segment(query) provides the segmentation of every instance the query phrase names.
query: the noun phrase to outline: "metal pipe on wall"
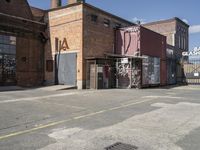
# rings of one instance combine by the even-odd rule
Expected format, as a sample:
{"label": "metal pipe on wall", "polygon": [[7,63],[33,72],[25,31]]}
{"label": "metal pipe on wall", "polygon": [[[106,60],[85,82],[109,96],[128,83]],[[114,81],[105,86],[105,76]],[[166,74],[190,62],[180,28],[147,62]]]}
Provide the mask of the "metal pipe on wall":
{"label": "metal pipe on wall", "polygon": [[57,8],[61,6],[62,6],[62,0],[51,0],[51,8],[54,9],[52,8]]}

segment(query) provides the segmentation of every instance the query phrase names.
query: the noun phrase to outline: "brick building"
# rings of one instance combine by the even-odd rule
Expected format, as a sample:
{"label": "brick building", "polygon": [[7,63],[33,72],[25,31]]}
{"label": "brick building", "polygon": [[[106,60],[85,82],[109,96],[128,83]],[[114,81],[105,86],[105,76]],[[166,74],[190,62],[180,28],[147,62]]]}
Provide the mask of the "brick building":
{"label": "brick building", "polygon": [[77,85],[78,88],[81,89],[86,87],[87,73],[87,69],[91,66],[87,66],[87,62],[91,62],[95,63],[97,59],[105,58],[105,53],[114,53],[115,29],[119,27],[123,27],[133,25],[132,23],[88,4],[80,2],[76,3],[72,3],[72,0],[69,5],[52,9],[47,12],[45,17],[45,21],[48,25],[47,29],[50,39],[46,44],[45,49],[45,63],[46,61],[45,80],[46,84],[54,84],[55,82],[58,84],[62,84]]}
{"label": "brick building", "polygon": [[[0,19],[2,20],[0,23],[0,84],[3,85],[15,84],[25,86],[64,84],[76,86],[80,89],[85,88],[107,88],[116,87],[116,64],[120,57],[117,53],[116,48],[117,29],[136,25],[124,19],[99,9],[84,2],[84,0],[69,0],[67,6],[61,6],[61,0],[51,0],[51,9],[47,10],[44,10],[28,6],[27,0],[0,0]],[[167,36],[167,50],[170,60],[178,56],[179,49],[184,50],[188,48],[188,26],[182,22],[177,18],[154,23],[146,24],[145,27],[151,29]],[[148,42],[148,37],[144,41]]]}
{"label": "brick building", "polygon": [[17,83],[18,85],[29,86],[37,85],[42,83],[44,79],[43,65],[44,59],[43,60],[44,50],[44,45],[45,39],[43,33],[45,30],[45,23],[35,19],[35,13],[31,11],[31,10],[26,0],[12,0],[14,1],[6,0],[1,0],[0,3],[0,63],[0,85],[12,85]]}
{"label": "brick building", "polygon": [[146,24],[142,25],[145,27],[149,29],[159,33],[166,36],[167,38],[167,64],[168,78],[168,82],[169,84],[173,84],[182,82],[183,76],[183,69],[181,64],[182,52],[190,50],[189,49],[189,25],[184,22],[178,18],[176,17],[171,19],[153,22]]}

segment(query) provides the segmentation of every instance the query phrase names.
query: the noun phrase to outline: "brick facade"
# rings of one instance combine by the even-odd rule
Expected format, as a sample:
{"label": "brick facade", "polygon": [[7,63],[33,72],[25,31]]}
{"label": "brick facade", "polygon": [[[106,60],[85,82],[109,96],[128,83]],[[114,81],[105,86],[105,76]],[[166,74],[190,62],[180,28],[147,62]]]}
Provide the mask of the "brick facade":
{"label": "brick facade", "polygon": [[176,51],[188,51],[189,45],[189,25],[188,25],[181,20],[177,18],[173,18],[173,19],[166,20],[154,22],[142,25],[145,27],[149,29],[159,33],[166,36],[167,38],[167,43],[169,46],[173,46]]}
{"label": "brick facade", "polygon": [[[56,75],[55,56],[59,53],[63,54],[66,53],[77,53],[77,67],[76,72],[77,87],[80,89],[85,88],[86,84],[86,61],[90,58],[99,59],[97,58],[105,59],[107,53],[116,53],[115,40],[116,34],[115,30],[120,27],[125,27],[135,25],[128,21],[104,11],[88,4],[83,1],[71,0],[69,1],[69,5],[57,7],[57,5],[60,0],[56,0],[52,1],[57,8],[50,9],[45,11],[40,9],[29,6],[27,0],[18,0],[7,2],[4,0],[0,0],[0,18],[3,22],[0,22],[0,34],[13,35],[17,38],[16,54],[17,68],[16,66],[17,81],[18,85],[28,86],[46,84],[55,84],[55,73]],[[188,50],[188,26],[178,19],[177,18],[169,20],[143,25],[147,28],[160,33],[167,37],[167,43],[169,47],[177,52]],[[63,40],[67,45],[66,49],[61,47]]]}
{"label": "brick facade", "polygon": [[[53,60],[55,65],[55,58],[56,53],[58,53],[56,50],[56,46],[55,39],[58,37],[59,41],[63,41],[64,38],[66,38],[68,45],[69,49],[65,51],[61,50],[61,53],[66,52],[74,51],[77,52],[77,82],[78,82],[82,80],[82,69],[83,71],[82,64],[82,60],[83,62],[82,55],[82,47],[83,43],[82,38],[83,32],[82,34],[83,28],[83,6],[81,5],[75,5],[77,6],[63,8],[57,10],[49,11],[45,18],[45,20],[48,24],[47,32],[49,36],[49,40],[47,42],[45,46],[45,60]],[[49,72],[45,71],[45,79],[47,84],[54,84],[55,82],[55,66],[53,72]]]}
{"label": "brick facade", "polygon": [[[134,24],[130,22],[116,16],[110,14],[94,7],[89,5],[84,5],[84,36],[83,34],[84,47],[83,51],[84,51],[84,66],[83,79],[85,84],[86,78],[86,67],[87,69],[86,62],[87,58],[105,58],[105,53],[110,53],[110,54],[115,52],[115,34],[116,28],[121,27],[125,27],[133,25]],[[95,21],[93,17],[97,17]]]}
{"label": "brick facade", "polygon": [[16,38],[16,76],[17,84],[23,86],[33,86],[40,85],[43,83],[44,77],[43,69],[44,63],[43,65],[44,57],[44,41],[42,42],[43,38],[44,38],[42,34],[45,30],[45,24],[41,22],[39,22],[33,19],[33,16],[30,8],[26,0],[18,0],[7,2],[3,0],[1,0],[0,3],[0,8],[1,12],[0,17],[1,22],[0,23],[0,34],[2,35],[11,36],[15,36]]}
{"label": "brick facade", "polygon": [[[115,37],[114,33],[116,25],[126,26],[131,25],[131,23],[120,18],[105,12],[101,10],[87,4],[81,3],[77,3],[68,6],[61,9],[53,9],[49,11],[44,20],[48,23],[47,33],[49,34],[49,40],[45,46],[45,60],[53,60],[55,65],[55,54],[57,53],[55,48],[56,44],[55,41],[55,37],[62,41],[65,37],[66,38],[69,48],[67,51],[61,51],[61,53],[64,52],[77,51],[77,85],[79,89],[85,88],[86,78],[86,59],[89,57],[105,57],[105,53],[113,53],[114,49],[114,37]],[[55,66],[53,72],[49,72],[45,71],[45,76],[46,84],[55,84]],[[91,20],[92,15],[97,15],[97,22]],[[105,19],[109,20],[109,25],[107,28],[104,24]]]}

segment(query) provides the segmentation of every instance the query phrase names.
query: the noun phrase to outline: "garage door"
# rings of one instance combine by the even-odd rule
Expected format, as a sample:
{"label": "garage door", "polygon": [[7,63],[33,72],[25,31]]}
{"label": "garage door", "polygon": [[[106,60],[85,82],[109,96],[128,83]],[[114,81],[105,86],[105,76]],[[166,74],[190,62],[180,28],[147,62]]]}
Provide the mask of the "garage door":
{"label": "garage door", "polygon": [[57,84],[64,85],[76,86],[77,78],[77,53],[65,53],[63,54],[57,54],[56,57],[56,80]]}

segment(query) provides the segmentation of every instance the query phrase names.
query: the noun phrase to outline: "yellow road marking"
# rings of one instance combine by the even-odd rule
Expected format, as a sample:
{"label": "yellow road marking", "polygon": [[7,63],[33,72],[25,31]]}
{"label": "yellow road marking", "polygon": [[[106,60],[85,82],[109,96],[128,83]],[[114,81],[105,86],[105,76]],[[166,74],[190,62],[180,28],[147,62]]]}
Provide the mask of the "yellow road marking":
{"label": "yellow road marking", "polygon": [[124,108],[135,105],[150,101],[155,99],[157,98],[150,98],[152,99],[147,99],[145,100],[132,103],[124,105],[122,105],[120,106],[107,109],[96,112],[90,113],[85,115],[74,117],[70,119],[64,120],[59,121],[44,125],[39,126],[31,129],[20,131],[12,133],[6,135],[0,136],[0,140],[6,139],[12,137],[24,134],[33,132],[38,130],[47,128],[51,127],[64,123],[75,120],[84,119],[82,118],[90,117],[95,115],[104,113],[110,111],[119,109]]}

